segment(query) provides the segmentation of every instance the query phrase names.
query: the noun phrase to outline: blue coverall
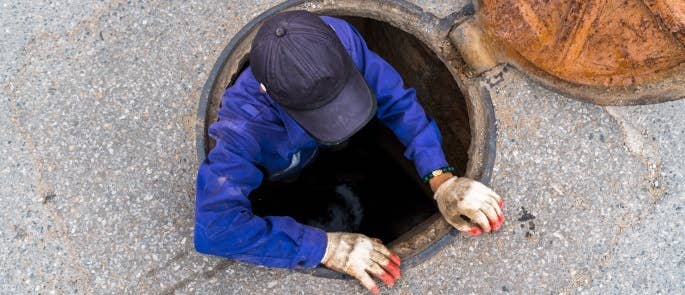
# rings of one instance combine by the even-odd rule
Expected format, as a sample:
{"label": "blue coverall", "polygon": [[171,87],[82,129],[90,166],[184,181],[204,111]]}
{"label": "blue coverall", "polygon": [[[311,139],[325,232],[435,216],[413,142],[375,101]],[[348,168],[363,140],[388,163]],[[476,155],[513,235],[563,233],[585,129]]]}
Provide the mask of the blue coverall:
{"label": "blue coverall", "polygon": [[[248,196],[250,192],[259,186],[265,176],[273,180],[297,173],[316,156],[319,145],[284,109],[266,94],[261,93],[249,66],[239,76],[234,85],[227,89],[222,98],[222,105],[218,113],[219,120],[209,128],[209,135],[216,140],[216,144],[199,168],[197,182],[194,241],[197,251],[263,266],[286,268],[311,268],[319,264],[325,252],[327,237],[323,230],[298,223],[290,217],[278,216],[261,217],[253,215]],[[348,23],[340,19],[323,16],[322,19],[332,27],[378,100],[377,118],[392,130],[406,148],[405,156],[414,162],[418,174],[422,176],[447,165],[441,145],[441,135],[435,122],[427,116],[417,100],[415,90],[411,88],[404,88],[402,79],[393,67],[369,49],[360,34]]]}

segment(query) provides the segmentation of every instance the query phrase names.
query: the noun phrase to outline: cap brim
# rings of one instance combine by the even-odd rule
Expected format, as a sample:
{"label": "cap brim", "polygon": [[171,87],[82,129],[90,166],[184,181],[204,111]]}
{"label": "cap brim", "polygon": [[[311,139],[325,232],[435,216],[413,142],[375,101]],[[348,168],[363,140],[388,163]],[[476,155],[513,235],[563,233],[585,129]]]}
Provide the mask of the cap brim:
{"label": "cap brim", "polygon": [[336,144],[346,140],[366,125],[375,115],[377,106],[377,102],[375,97],[363,77],[353,64],[353,68],[347,82],[338,96],[325,105],[317,109],[304,111],[300,110],[288,110],[289,114],[308,132],[320,142],[324,144]]}

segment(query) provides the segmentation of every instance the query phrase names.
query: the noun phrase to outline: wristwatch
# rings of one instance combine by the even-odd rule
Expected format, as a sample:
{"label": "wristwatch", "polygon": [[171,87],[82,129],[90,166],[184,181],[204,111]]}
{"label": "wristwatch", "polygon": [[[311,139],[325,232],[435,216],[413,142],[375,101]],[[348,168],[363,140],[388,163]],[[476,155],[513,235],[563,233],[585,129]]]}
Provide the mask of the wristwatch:
{"label": "wristwatch", "polygon": [[433,178],[448,172],[452,172],[456,169],[452,166],[447,166],[434,170],[422,178],[425,183],[427,183]]}

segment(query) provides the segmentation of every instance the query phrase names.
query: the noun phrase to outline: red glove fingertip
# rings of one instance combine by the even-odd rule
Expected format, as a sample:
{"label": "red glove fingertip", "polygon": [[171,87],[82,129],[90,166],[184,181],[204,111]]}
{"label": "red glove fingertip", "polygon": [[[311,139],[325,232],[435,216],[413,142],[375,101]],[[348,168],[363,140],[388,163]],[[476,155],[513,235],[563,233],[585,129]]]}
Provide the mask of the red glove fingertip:
{"label": "red glove fingertip", "polygon": [[386,273],[382,275],[381,278],[385,284],[391,287],[394,285],[394,278],[389,274]]}
{"label": "red glove fingertip", "polygon": [[469,235],[473,236],[477,236],[481,234],[482,232],[481,228],[475,227],[473,228],[467,232]]}
{"label": "red glove fingertip", "polygon": [[396,278],[399,278],[400,276],[400,271],[399,266],[395,264],[392,262],[391,262],[387,265],[386,264],[385,269],[392,275]]}
{"label": "red glove fingertip", "polygon": [[401,260],[399,256],[397,254],[393,253],[392,253],[390,257],[390,260],[395,263],[395,264],[399,266],[400,264],[401,266]]}
{"label": "red glove fingertip", "polygon": [[501,224],[498,220],[497,222],[496,222],[492,225],[492,229],[494,230],[498,230],[500,228]]}
{"label": "red glove fingertip", "polygon": [[490,221],[489,219],[489,221],[490,225],[493,230],[497,230],[499,228],[500,224],[499,220]]}

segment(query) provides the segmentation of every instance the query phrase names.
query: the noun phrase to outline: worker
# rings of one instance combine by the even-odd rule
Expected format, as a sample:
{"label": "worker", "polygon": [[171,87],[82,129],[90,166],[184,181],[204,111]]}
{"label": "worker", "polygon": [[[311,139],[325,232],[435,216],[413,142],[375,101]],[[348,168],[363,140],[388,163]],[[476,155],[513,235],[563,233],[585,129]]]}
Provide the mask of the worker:
{"label": "worker", "polygon": [[263,266],[295,269],[322,266],[351,275],[374,294],[380,292],[374,277],[391,287],[400,277],[400,258],[377,240],[358,233],[329,232],[299,223],[288,216],[254,216],[248,195],[264,181],[276,181],[296,175],[315,159],[319,148],[340,145],[356,133],[375,116],[392,131],[406,148],[405,156],[413,162],[418,173],[431,186],[440,211],[448,222],[460,231],[474,235],[498,229],[504,220],[502,199],[490,189],[477,181],[452,175],[454,168],[448,165],[441,147],[441,136],[435,121],[428,117],[419,103],[414,89],[404,87],[402,79],[393,67],[368,48],[364,40],[353,26],[343,20],[302,11],[288,11],[269,17],[255,35],[249,58],[249,65],[223,94],[217,120],[209,129],[209,134],[217,142],[199,168],[197,183],[194,240],[196,251]]}

